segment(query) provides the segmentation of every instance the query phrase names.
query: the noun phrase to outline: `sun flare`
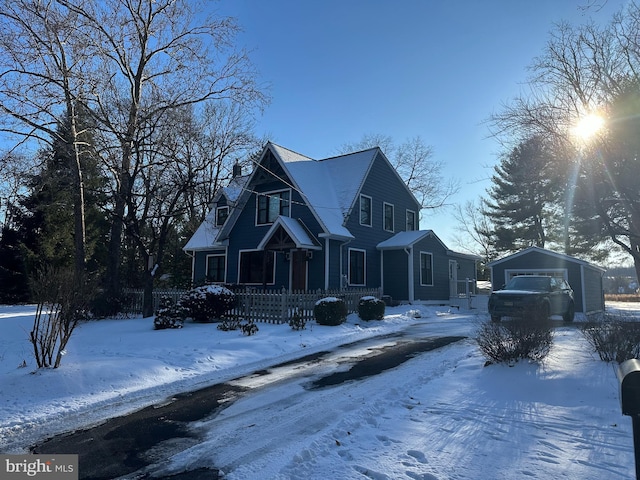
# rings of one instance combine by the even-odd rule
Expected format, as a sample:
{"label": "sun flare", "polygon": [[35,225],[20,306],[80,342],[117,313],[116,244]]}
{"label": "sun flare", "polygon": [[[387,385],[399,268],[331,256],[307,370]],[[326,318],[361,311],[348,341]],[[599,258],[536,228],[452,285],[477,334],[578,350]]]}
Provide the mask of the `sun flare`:
{"label": "sun flare", "polygon": [[578,121],[574,128],[574,135],[578,138],[584,141],[588,141],[603,128],[605,121],[602,116],[595,114],[589,114]]}

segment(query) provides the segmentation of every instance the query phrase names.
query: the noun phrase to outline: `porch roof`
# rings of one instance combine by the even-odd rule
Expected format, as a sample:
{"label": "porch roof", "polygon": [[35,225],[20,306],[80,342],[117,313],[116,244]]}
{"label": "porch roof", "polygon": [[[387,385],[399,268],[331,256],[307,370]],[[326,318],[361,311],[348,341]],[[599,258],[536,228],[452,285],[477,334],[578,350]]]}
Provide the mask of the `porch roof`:
{"label": "porch roof", "polygon": [[393,236],[377,245],[377,250],[394,250],[408,248],[423,238],[434,233],[430,230],[415,230],[413,231],[405,231],[399,232]]}
{"label": "porch roof", "polygon": [[284,216],[278,216],[276,220],[269,229],[262,239],[257,248],[263,251],[279,229],[283,229],[290,238],[295,244],[296,248],[317,250],[321,249],[316,240],[315,242],[312,236],[301,222],[292,218]]}

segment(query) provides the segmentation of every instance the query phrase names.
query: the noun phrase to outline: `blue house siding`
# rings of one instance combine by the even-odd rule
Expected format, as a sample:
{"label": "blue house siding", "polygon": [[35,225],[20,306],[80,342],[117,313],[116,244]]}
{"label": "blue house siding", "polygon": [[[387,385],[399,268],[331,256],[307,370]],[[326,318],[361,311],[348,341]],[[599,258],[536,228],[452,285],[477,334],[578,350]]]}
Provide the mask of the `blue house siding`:
{"label": "blue house siding", "polygon": [[[266,286],[273,288],[290,288],[293,266],[301,266],[298,255],[290,256],[286,250],[293,243],[305,252],[306,263],[303,265],[308,289],[337,288],[353,286],[379,287],[384,283],[388,293],[398,300],[415,299],[448,299],[449,290],[447,248],[435,237],[424,249],[434,254],[434,286],[420,286],[420,248],[416,248],[413,267],[415,280],[409,282],[409,257],[403,249],[385,251],[385,283],[382,278],[382,251],[377,248],[379,244],[397,235],[407,236],[407,210],[416,214],[412,230],[418,230],[419,204],[379,149],[370,149],[343,156],[318,161],[276,145],[267,143],[260,157],[260,165],[247,177],[235,177],[223,196],[218,196],[214,208],[229,204],[229,218],[220,230],[200,228],[184,248],[194,256],[193,269],[194,280],[204,279],[206,272],[206,256],[219,246],[226,249],[226,283],[239,283],[240,252],[279,247],[275,257],[275,281]],[[284,217],[276,219],[277,228],[272,228],[272,224],[257,225],[257,199],[261,193],[268,195],[283,191],[289,192],[289,207],[267,215],[272,219],[277,212]],[[350,274],[350,252],[355,252],[354,258],[364,255],[364,278],[355,270],[350,284],[344,281]],[[371,226],[360,224],[360,195],[371,199]],[[295,269],[295,285],[301,285],[300,270]],[[385,204],[393,213],[392,223],[385,213]],[[412,233],[410,238],[422,238]]]}
{"label": "blue house siding", "polygon": [[[446,250],[440,242],[431,235],[414,244],[414,256],[413,261],[414,265],[415,291],[414,296],[417,301],[421,300],[426,301],[448,301],[449,297],[449,258]],[[428,253],[432,255],[433,272],[433,285],[422,285],[420,275],[420,252]]]}
{"label": "blue house siding", "polygon": [[[408,254],[403,250],[389,250],[382,253],[383,263],[383,270],[385,279],[384,286],[384,294],[391,296],[394,301],[406,301],[409,297],[409,293],[408,289],[409,285],[408,280],[409,276],[408,269]],[[392,282],[391,279],[398,279]]]}
{"label": "blue house siding", "polygon": [[[372,222],[371,226],[360,225],[360,196],[356,198],[346,226],[356,239],[348,244],[348,248],[366,250],[366,282],[368,287],[379,287],[382,282],[380,270],[380,253],[376,248],[377,244],[391,237],[398,232],[406,230],[406,210],[419,211],[419,206],[402,182],[394,181],[398,176],[379,153],[374,160],[368,175],[359,193],[371,198]],[[384,203],[392,204],[394,208],[394,232],[384,230]],[[343,271],[348,272],[348,251],[344,251]]]}

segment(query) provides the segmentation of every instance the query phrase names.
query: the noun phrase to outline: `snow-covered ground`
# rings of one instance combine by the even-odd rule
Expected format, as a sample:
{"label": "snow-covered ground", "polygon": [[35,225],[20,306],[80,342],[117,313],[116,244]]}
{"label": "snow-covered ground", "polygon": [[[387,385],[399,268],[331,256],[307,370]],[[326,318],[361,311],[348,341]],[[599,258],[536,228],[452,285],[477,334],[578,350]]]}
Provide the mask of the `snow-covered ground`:
{"label": "snow-covered ground", "polygon": [[[570,479],[633,478],[635,472],[631,420],[621,415],[615,366],[599,361],[575,327],[558,327],[551,355],[543,365],[528,364],[483,366],[485,361],[471,338],[434,351],[423,353],[394,369],[367,379],[311,391],[304,387],[321,372],[312,370],[265,387],[249,379],[243,383],[254,391],[232,403],[218,415],[192,425],[201,441],[179,453],[171,453],[161,467],[165,473],[202,467],[220,468],[228,479],[360,479],[480,479],[565,478]],[[101,320],[81,324],[74,333],[59,370],[36,370],[27,336],[33,322],[33,306],[0,307],[0,453],[23,453],[30,444],[53,434],[83,426],[160,401],[173,394],[232,379],[275,364],[349,342],[407,329],[430,335],[472,335],[486,315],[434,307],[389,307],[383,322],[361,322],[354,314],[340,327],[309,326],[299,333],[284,325],[259,324],[260,330],[255,337],[217,330],[215,325],[187,323],[182,330],[153,331],[152,319]],[[640,311],[640,305],[615,305],[619,311]],[[410,310],[419,310],[422,318],[414,318]]]}

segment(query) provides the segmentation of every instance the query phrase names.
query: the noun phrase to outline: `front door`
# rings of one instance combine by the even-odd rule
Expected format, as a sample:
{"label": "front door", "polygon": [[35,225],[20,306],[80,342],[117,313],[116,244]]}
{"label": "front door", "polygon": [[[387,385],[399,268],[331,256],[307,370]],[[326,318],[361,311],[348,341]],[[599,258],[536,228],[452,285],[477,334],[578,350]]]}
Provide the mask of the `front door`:
{"label": "front door", "polygon": [[291,290],[307,290],[307,250],[292,250],[290,255],[291,261]]}

